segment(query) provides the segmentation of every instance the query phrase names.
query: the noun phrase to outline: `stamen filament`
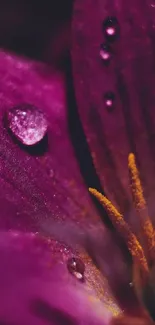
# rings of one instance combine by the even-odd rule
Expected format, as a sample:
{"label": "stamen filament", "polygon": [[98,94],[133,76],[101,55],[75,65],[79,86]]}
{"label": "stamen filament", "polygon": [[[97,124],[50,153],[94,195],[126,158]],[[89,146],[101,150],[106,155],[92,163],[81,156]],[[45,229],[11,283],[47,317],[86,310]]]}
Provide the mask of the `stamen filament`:
{"label": "stamen filament", "polygon": [[142,270],[146,273],[148,273],[148,266],[147,262],[143,249],[140,244],[136,237],[132,232],[130,228],[126,222],[125,221],[123,217],[112,204],[107,198],[95,189],[91,188],[89,188],[89,192],[94,195],[105,209],[110,217],[113,224],[118,230],[124,238],[128,246],[128,248],[135,261],[138,263]]}
{"label": "stamen filament", "polygon": [[155,250],[155,235],[152,223],[148,215],[148,212],[145,199],[143,193],[143,191],[140,179],[138,170],[136,166],[135,157],[133,153],[130,153],[128,159],[128,165],[130,176],[131,182],[131,186],[132,194],[136,210],[139,217],[144,238],[148,252],[148,259],[150,262],[153,258],[154,260]]}

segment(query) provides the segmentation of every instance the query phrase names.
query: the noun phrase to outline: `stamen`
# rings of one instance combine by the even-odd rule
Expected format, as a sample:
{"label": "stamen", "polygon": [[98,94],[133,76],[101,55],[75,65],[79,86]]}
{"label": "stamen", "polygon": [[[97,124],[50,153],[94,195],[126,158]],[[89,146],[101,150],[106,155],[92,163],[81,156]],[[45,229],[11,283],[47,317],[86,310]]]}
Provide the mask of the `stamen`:
{"label": "stamen", "polygon": [[139,216],[143,233],[144,238],[147,246],[146,245],[148,252],[148,258],[150,262],[153,258],[154,260],[155,250],[155,235],[152,223],[148,215],[148,213],[145,199],[143,195],[143,191],[140,179],[138,170],[136,166],[135,157],[133,153],[130,153],[128,159],[128,166],[130,174],[131,182],[131,188],[134,202],[137,213]]}
{"label": "stamen", "polygon": [[148,266],[146,258],[144,254],[143,248],[141,246],[135,235],[134,235],[130,229],[130,228],[126,222],[125,222],[123,217],[112,204],[107,198],[95,189],[91,188],[89,188],[89,192],[94,195],[105,209],[110,217],[113,224],[123,236],[127,244],[129,250],[134,259],[139,265],[146,275],[148,272]]}

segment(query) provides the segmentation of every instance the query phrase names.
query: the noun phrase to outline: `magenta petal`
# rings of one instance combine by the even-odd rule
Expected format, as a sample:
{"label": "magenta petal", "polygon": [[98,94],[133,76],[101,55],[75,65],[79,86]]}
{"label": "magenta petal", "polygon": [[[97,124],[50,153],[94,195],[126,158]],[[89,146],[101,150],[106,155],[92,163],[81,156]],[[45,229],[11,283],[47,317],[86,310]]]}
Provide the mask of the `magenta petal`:
{"label": "magenta petal", "polygon": [[88,288],[86,284],[79,282],[68,273],[65,260],[68,254],[62,247],[60,256],[59,245],[55,243],[41,239],[36,235],[29,233],[24,234],[19,232],[0,232],[0,285],[1,289],[0,302],[0,324],[15,325],[41,325],[45,324],[58,325],[67,324],[65,325],[90,324],[108,324],[111,317],[111,315],[95,297],[93,291]]}
{"label": "magenta petal", "polygon": [[[0,134],[0,201],[1,211],[0,226],[6,228],[20,228],[41,229],[41,224],[43,220],[73,220],[78,222],[82,220],[86,222],[97,219],[95,209],[92,207],[90,199],[81,176],[79,167],[75,157],[74,150],[70,137],[68,125],[68,111],[66,99],[64,75],[45,65],[26,60],[20,57],[16,57],[11,54],[0,52],[0,117],[1,121]],[[14,141],[3,122],[5,112],[15,105],[19,105],[22,103],[29,103],[43,110],[47,117],[49,126],[48,129],[48,146],[43,155],[32,155],[31,153]]]}
{"label": "magenta petal", "polygon": [[[124,1],[110,1],[106,0],[100,1],[81,0],[75,2],[74,8],[73,31],[73,47],[72,54],[75,86],[78,105],[81,118],[97,171],[104,189],[110,199],[125,212],[129,211],[130,198],[128,177],[127,158],[129,152],[134,152],[136,155],[142,179],[144,184],[144,188],[149,204],[152,216],[154,214],[155,174],[155,140],[154,142],[155,118],[154,108],[155,96],[154,88],[155,80],[154,68],[155,60],[155,31],[154,27],[155,19],[155,8],[151,1],[141,1],[137,0],[132,2]],[[116,17],[119,25],[119,30],[118,37],[114,42],[110,43],[112,50],[112,56],[110,59],[109,66],[105,65],[99,54],[101,43],[105,42],[105,37],[103,27],[103,21],[109,16]],[[107,91],[111,91],[115,93],[114,108],[110,113],[105,105],[104,96]]]}
{"label": "magenta petal", "polygon": [[[58,242],[64,242],[77,249],[77,243],[80,250],[80,255],[86,266],[89,265],[86,276],[89,287],[94,289],[95,295],[113,312],[120,312],[110,291],[106,280],[100,273],[84,251],[85,247],[79,233],[82,232],[86,235],[84,229],[88,230],[91,225],[96,229],[100,226],[100,221],[93,206],[86,187],[82,179],[79,166],[75,156],[74,149],[71,140],[68,124],[68,110],[66,101],[64,76],[51,68],[41,64],[32,62],[25,59],[1,52],[0,55],[0,73],[1,77],[0,86],[1,111],[0,144],[0,204],[1,208],[0,225],[1,229],[24,230],[37,231],[51,238],[56,238]],[[4,124],[4,116],[7,110],[14,106],[20,105],[22,103],[28,103],[43,110],[48,120],[48,144],[45,151],[40,155],[19,143],[8,130],[6,120]],[[75,237],[69,232],[72,226],[77,232]],[[65,263],[67,271],[67,277],[70,275]],[[8,272],[12,272],[10,267],[10,270],[8,266]],[[62,229],[64,224],[67,229]],[[40,293],[42,288],[37,288]],[[54,246],[54,242],[52,242],[52,250]],[[15,278],[13,283],[17,284]],[[18,266],[14,268],[18,271]],[[6,237],[6,246],[8,241]],[[19,269],[22,267],[23,261]],[[11,290],[15,291],[15,287]]]}

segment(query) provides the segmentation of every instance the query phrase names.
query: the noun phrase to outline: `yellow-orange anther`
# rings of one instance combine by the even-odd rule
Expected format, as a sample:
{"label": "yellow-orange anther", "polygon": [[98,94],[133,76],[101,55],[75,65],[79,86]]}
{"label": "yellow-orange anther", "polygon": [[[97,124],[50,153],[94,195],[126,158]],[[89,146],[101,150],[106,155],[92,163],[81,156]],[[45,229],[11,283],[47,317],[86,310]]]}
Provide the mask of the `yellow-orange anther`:
{"label": "yellow-orange anther", "polygon": [[132,194],[136,210],[139,216],[143,233],[144,238],[146,242],[148,253],[148,257],[149,259],[153,258],[154,254],[155,242],[155,235],[152,223],[148,215],[148,212],[145,199],[143,193],[141,182],[139,177],[139,173],[136,165],[134,153],[130,153],[128,159],[128,166],[130,174],[131,182],[131,186]]}
{"label": "yellow-orange anther", "polygon": [[105,209],[110,217],[113,224],[118,230],[124,238],[128,247],[129,250],[134,259],[135,260],[136,260],[143,271],[148,272],[148,266],[146,258],[142,247],[134,234],[133,234],[128,225],[124,220],[123,216],[122,216],[108,199],[103,195],[95,189],[91,188],[89,188],[90,193],[94,195]]}
{"label": "yellow-orange anther", "polygon": [[128,157],[128,166],[130,174],[131,180],[131,185],[132,193],[134,201],[135,206],[137,210],[141,211],[141,210],[146,208],[146,203],[145,199],[143,195],[143,191],[141,183],[139,176],[139,173],[136,165],[134,153],[130,153]]}

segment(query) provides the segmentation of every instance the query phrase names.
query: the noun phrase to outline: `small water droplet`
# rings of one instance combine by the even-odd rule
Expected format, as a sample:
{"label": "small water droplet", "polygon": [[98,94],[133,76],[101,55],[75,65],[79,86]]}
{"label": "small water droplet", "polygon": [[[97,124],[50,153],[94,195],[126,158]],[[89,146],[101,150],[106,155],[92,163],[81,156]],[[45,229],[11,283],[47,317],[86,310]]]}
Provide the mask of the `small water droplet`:
{"label": "small water droplet", "polygon": [[110,110],[112,110],[114,106],[114,102],[115,96],[113,92],[109,91],[105,93],[104,98],[105,103],[106,107]]}
{"label": "small water droplet", "polygon": [[103,63],[109,63],[110,60],[112,55],[112,51],[110,46],[108,44],[104,43],[102,45],[101,43],[100,50],[100,55],[101,59],[105,62]]}
{"label": "small water droplet", "polygon": [[114,17],[109,17],[105,19],[103,23],[103,31],[107,40],[110,41],[115,41],[116,39],[119,35],[119,25],[117,19]]}
{"label": "small water droplet", "polygon": [[78,258],[74,257],[70,258],[69,258],[67,262],[67,266],[70,273],[75,276],[78,280],[83,280],[84,276],[85,268],[85,266],[82,260]]}
{"label": "small water droplet", "polygon": [[43,139],[47,131],[47,129],[48,125],[47,120],[44,114],[41,110],[34,106],[30,104],[22,104],[20,105],[12,108],[7,111],[7,120],[9,125],[8,125],[14,136],[23,144],[27,146],[35,145]]}

